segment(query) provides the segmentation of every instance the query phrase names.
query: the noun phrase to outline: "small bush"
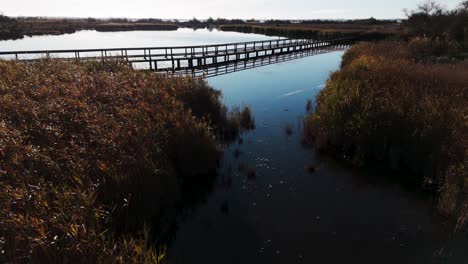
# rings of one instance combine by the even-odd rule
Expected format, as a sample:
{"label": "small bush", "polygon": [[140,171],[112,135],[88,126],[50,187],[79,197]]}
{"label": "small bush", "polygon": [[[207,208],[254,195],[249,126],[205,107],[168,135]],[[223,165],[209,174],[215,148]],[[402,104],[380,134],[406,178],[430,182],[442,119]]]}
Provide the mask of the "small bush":
{"label": "small bush", "polygon": [[421,59],[429,56],[434,53],[433,44],[431,40],[429,38],[425,37],[416,37],[409,42],[408,47],[409,50],[412,55],[418,59]]}

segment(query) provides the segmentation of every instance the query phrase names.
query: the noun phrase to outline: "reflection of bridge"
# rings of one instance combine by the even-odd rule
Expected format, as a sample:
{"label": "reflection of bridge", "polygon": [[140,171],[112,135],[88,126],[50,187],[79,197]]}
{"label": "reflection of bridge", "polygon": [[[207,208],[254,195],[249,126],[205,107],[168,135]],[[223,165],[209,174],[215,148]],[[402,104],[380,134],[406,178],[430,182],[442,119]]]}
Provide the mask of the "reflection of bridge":
{"label": "reflection of bridge", "polygon": [[[239,60],[224,63],[212,64],[205,66],[184,69],[173,72],[173,74],[184,75],[196,77],[208,78],[232,73],[245,70],[251,69],[298,59],[310,56],[322,54],[335,51],[344,50],[350,46],[342,44],[344,45],[337,45],[330,47],[319,48],[286,53],[274,55],[254,57],[249,59]],[[172,71],[167,73],[172,74]]]}
{"label": "reflection of bridge", "polygon": [[132,64],[135,68],[144,69],[175,74],[188,74],[194,76],[209,76],[216,69],[223,67],[227,69],[229,65],[234,65],[254,63],[260,61],[271,63],[273,61],[279,62],[280,58],[293,57],[294,55],[311,53],[315,50],[322,50],[326,48],[344,45],[348,44],[354,40],[353,38],[342,38],[338,39],[317,40],[311,39],[284,39],[261,41],[196,46],[158,47],[102,49],[58,50],[18,51],[0,52],[0,59],[8,59],[28,61],[45,58],[54,58],[83,61],[90,60],[101,60],[120,59],[125,60]]}

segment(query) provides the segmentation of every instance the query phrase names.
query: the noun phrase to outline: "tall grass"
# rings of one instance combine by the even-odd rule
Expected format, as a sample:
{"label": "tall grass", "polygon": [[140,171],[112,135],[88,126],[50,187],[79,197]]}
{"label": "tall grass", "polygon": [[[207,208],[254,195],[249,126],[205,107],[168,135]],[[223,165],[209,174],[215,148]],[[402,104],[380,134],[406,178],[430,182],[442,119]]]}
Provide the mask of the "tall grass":
{"label": "tall grass", "polygon": [[[224,130],[225,122],[236,123],[220,102],[220,93],[209,87],[204,81],[187,78],[165,77],[133,70],[123,62],[97,63],[76,63],[47,60],[32,63],[0,62],[0,190],[0,262],[79,263],[113,262],[122,263],[160,263],[164,255],[164,250],[153,247],[149,240],[163,241],[164,228],[156,228],[162,217],[170,215],[183,193],[181,185],[185,180],[204,181],[203,176],[215,170],[220,156],[220,149],[215,130]],[[206,98],[203,106],[192,98]]]}
{"label": "tall grass", "polygon": [[341,70],[332,74],[325,89],[318,96],[316,110],[305,121],[305,139],[316,146],[319,150],[327,151],[346,159],[359,166],[378,163],[397,170],[409,171],[413,176],[407,180],[419,183],[438,192],[440,196],[438,208],[444,215],[460,215],[460,227],[466,220],[468,181],[467,169],[468,155],[467,118],[468,108],[468,68],[462,64],[419,63],[409,43],[387,42],[374,44],[368,43],[357,45],[348,51],[344,56]]}

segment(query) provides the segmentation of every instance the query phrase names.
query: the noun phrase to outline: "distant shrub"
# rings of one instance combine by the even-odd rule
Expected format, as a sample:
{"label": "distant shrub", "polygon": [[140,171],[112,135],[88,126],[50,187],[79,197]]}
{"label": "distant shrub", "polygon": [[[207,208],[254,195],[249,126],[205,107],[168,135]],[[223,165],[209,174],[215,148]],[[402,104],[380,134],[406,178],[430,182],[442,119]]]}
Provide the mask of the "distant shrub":
{"label": "distant shrub", "polygon": [[343,56],[341,66],[344,67],[348,65],[353,62],[357,58],[365,55],[369,56],[373,56],[377,55],[389,59],[411,59],[411,54],[407,46],[403,42],[395,41],[380,41],[377,46],[372,43],[364,42],[354,46],[346,52]]}
{"label": "distant shrub", "polygon": [[466,0],[459,4],[457,8],[450,10],[445,9],[435,1],[424,1],[414,10],[406,12],[408,17],[403,23],[406,33],[407,38],[414,38],[416,37],[428,39],[432,41],[433,46],[437,46],[437,56],[447,55],[452,56],[460,52],[468,52],[468,5]]}
{"label": "distant shrub", "polygon": [[433,54],[434,53],[434,49],[432,41],[429,38],[425,37],[416,37],[409,42],[408,47],[409,50],[412,55],[417,58],[420,59],[427,57]]}

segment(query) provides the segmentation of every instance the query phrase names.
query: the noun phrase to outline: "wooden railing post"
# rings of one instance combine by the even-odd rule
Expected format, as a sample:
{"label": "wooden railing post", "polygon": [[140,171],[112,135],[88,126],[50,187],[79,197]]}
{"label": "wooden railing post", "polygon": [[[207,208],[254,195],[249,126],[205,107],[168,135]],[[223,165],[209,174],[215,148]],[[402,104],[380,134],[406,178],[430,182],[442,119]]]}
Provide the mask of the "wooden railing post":
{"label": "wooden railing post", "polygon": [[153,70],[152,64],[152,60],[151,49],[148,50],[149,58],[150,70]]}

